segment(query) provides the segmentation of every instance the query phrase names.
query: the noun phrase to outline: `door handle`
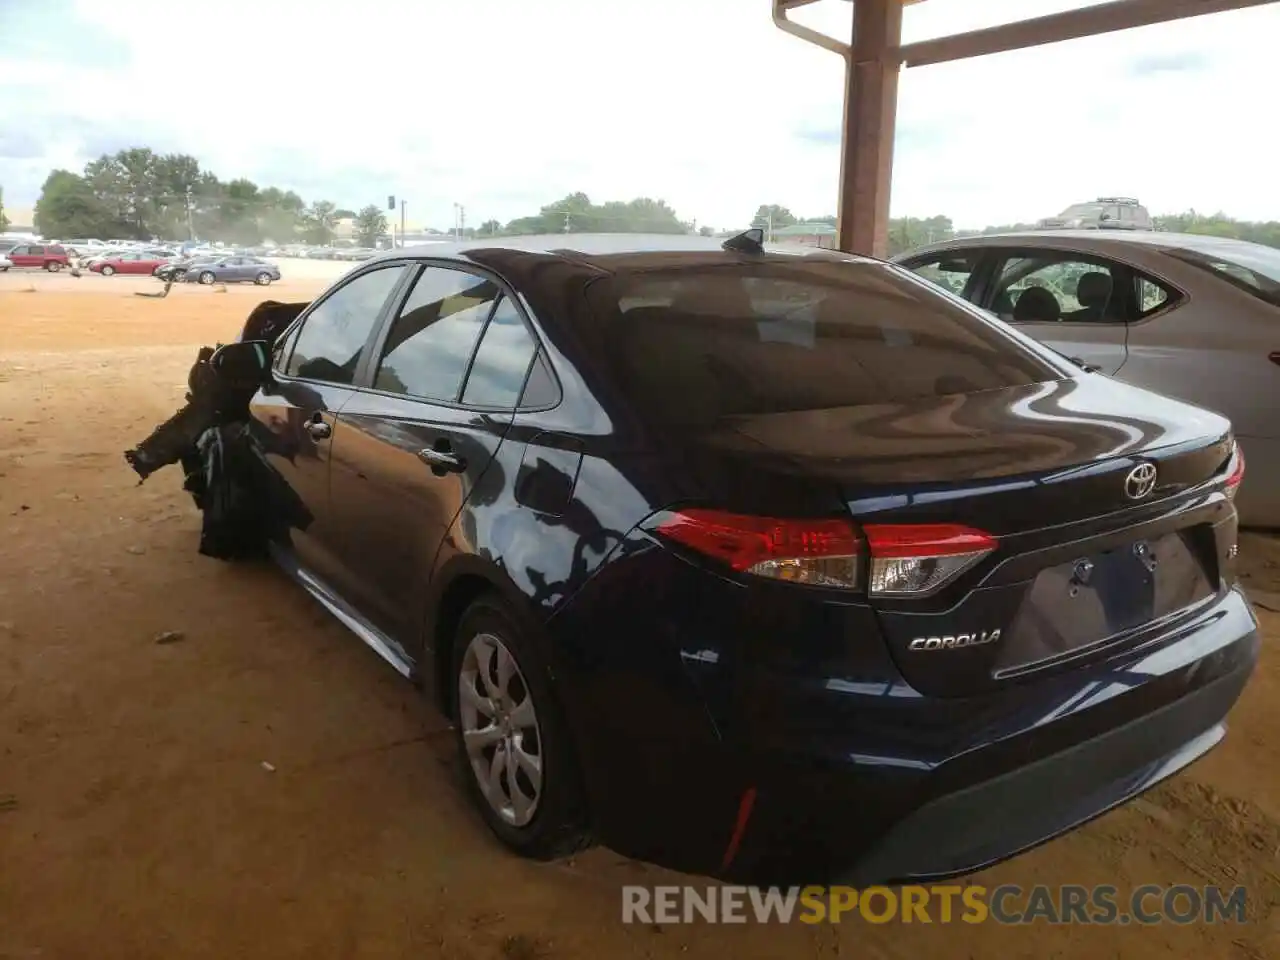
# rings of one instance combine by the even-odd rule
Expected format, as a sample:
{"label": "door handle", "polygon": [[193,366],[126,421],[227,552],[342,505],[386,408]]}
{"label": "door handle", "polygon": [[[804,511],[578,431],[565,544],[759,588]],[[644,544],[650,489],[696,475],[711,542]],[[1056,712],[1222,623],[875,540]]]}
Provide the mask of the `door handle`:
{"label": "door handle", "polygon": [[424,448],[418,452],[418,457],[431,467],[433,472],[440,476],[446,473],[460,473],[466,469],[466,461],[446,448]]}
{"label": "door handle", "polygon": [[312,420],[306,424],[306,430],[313,439],[317,440],[321,440],[329,438],[332,432],[330,425],[326,422],[319,418],[317,413],[317,418]]}

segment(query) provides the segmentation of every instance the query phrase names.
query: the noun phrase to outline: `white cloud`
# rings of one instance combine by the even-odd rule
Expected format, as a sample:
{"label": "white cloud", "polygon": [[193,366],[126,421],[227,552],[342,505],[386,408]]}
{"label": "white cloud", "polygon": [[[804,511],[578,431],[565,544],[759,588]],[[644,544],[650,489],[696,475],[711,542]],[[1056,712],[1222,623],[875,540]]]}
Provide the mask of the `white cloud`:
{"label": "white cloud", "polygon": [[[839,57],[777,31],[766,0],[596,0],[368,0],[361,4],[247,0],[176,8],[167,0],[131,0],[128,18],[113,5],[89,0],[76,7],[82,28],[67,26],[69,46],[108,45],[128,55],[49,65],[47,42],[20,59],[0,58],[0,182],[30,193],[51,165],[80,166],[85,148],[113,149],[133,141],[191,153],[224,178],[246,176],[352,206],[404,195],[414,220],[450,225],[455,201],[466,204],[469,222],[514,218],[579,188],[598,200],[647,195],[665,198],[685,217],[725,227],[743,222],[761,202],[782,202],[803,215],[834,212],[843,72]],[[1264,7],[973,61],[905,71],[902,77],[894,213],[949,213],[962,226],[1033,219],[1103,192],[1137,195],[1156,211],[1221,208],[1240,216],[1280,218],[1280,192],[1274,189],[1269,91],[1280,89],[1280,66],[1269,48],[1280,31],[1280,7]],[[1060,0],[930,0],[907,11],[908,40],[1075,6]],[[46,137],[44,158],[5,159],[5,133],[18,126]],[[849,5],[827,0],[806,16],[847,33]]]}

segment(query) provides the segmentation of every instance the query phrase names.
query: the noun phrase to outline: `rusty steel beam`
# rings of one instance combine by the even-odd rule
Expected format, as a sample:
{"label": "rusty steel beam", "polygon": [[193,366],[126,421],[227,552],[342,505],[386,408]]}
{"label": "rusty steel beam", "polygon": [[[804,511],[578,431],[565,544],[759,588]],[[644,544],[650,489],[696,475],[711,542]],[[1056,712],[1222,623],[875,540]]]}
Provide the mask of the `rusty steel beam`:
{"label": "rusty steel beam", "polygon": [[902,7],[922,0],[854,0],[853,40],[849,44],[788,19],[788,11],[816,0],[773,0],[773,21],[779,29],[842,56],[847,63],[838,212],[838,248],[849,252],[883,255],[887,246],[888,216],[898,81],[901,68],[960,60],[1276,2],[1280,0],[1114,0],[1060,13],[905,45],[901,43]]}
{"label": "rusty steel beam", "polygon": [[895,55],[900,47],[903,15],[902,0],[858,0],[855,6],[851,55],[847,58],[840,183],[837,216],[838,248],[848,252],[886,256],[889,210],[900,64]]}
{"label": "rusty steel beam", "polygon": [[913,67],[971,58],[1098,35],[1199,16],[1264,5],[1278,0],[1112,0],[1104,3],[949,36],[903,45],[898,53],[904,66]]}

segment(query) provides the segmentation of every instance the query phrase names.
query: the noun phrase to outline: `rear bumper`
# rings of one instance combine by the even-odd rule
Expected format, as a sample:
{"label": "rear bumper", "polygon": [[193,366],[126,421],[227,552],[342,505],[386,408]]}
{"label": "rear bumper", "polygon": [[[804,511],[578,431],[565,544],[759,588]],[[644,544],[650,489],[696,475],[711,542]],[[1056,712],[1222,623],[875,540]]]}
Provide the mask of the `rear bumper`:
{"label": "rear bumper", "polygon": [[859,861],[851,877],[857,883],[888,879],[901,882],[946,877],[971,872],[1043,843],[1132,798],[1193,762],[1218,744],[1225,735],[1224,718],[1241,693],[1249,671],[1242,671],[1222,678],[1153,713],[1022,768],[926,803],[908,816]]}
{"label": "rear bumper", "polygon": [[[843,608],[850,633],[825,645],[823,670],[789,675],[785,663],[759,667],[766,649],[795,651],[810,637],[832,633],[820,622],[801,632],[784,607],[759,596],[743,606],[741,590],[722,605],[715,585],[684,596],[685,573],[654,551],[618,572],[619,579],[646,583],[633,602],[628,591],[583,589],[554,631],[568,655],[559,678],[578,744],[601,840],[621,853],[693,872],[753,883],[891,882],[951,876],[971,872],[1045,842],[1135,796],[1195,760],[1224,737],[1224,720],[1254,669],[1260,648],[1256,620],[1242,592],[1230,590],[1167,635],[1078,670],[1013,683],[998,692],[966,698],[928,698],[904,684],[887,658],[876,658],[855,610]],[[580,629],[597,638],[580,663],[573,655]],[[850,649],[864,657],[851,664]]]}
{"label": "rear bumper", "polygon": [[763,758],[755,772],[763,778],[731,872],[742,877],[804,883],[838,880],[860,884],[937,879],[972,872],[1052,839],[1149,789],[1212,749],[1225,735],[1224,721],[1252,673],[1260,650],[1255,618],[1241,592],[1233,591],[1148,656],[1123,666],[1074,677],[1075,695],[1064,701],[1061,690],[1044,690],[1044,708],[1037,717],[1019,710],[1001,715],[998,703],[987,717],[989,741],[937,762],[927,758],[894,757],[898,768],[885,767],[876,782],[858,769],[864,757],[836,766],[803,757],[803,748],[778,768]]}

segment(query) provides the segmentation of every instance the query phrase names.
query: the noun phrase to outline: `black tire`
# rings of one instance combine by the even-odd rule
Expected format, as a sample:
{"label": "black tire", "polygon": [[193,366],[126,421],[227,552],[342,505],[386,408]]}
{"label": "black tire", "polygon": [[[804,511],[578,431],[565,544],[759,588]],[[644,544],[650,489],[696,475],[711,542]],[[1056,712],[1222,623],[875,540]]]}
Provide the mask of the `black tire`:
{"label": "black tire", "polygon": [[209,271],[202,271],[197,278],[199,283],[205,285],[210,285],[214,283],[215,279],[215,275]]}
{"label": "black tire", "polygon": [[45,268],[48,272],[55,273],[60,271],[62,267],[61,263],[57,261],[51,261],[46,263]]}
{"label": "black tire", "polygon": [[257,274],[255,278],[255,284],[264,286],[268,285],[272,282],[272,278],[270,274],[264,271]]}
{"label": "black tire", "polygon": [[[454,640],[449,692],[454,704],[455,737],[461,771],[469,797],[495,836],[512,851],[527,858],[546,861],[567,857],[592,845],[582,779],[575,751],[547,666],[520,620],[496,594],[485,594],[473,601],[461,617]],[[533,817],[527,825],[516,826],[503,820],[485,798],[468,756],[457,700],[465,653],[473,637],[486,633],[497,637],[509,651],[523,677],[537,717],[538,749],[542,762],[542,788]]]}
{"label": "black tire", "polygon": [[104,265],[101,270],[101,274],[106,277],[113,276],[116,272],[114,268],[109,265]]}

